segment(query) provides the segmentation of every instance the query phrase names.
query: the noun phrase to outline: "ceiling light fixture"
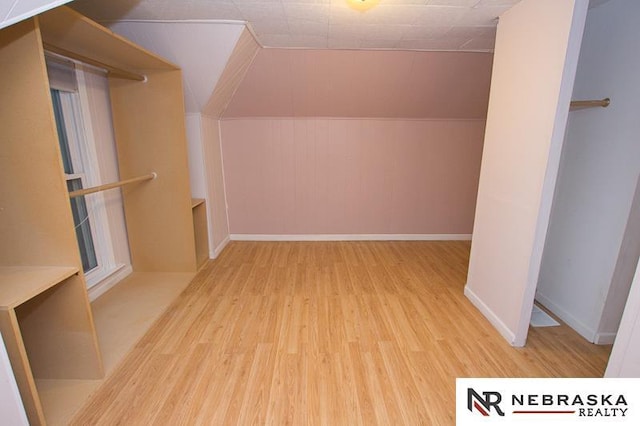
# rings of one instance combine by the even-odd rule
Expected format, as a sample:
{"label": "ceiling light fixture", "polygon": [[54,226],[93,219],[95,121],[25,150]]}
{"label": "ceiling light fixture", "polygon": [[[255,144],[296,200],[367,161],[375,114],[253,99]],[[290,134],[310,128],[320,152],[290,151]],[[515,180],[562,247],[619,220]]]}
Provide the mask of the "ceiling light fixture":
{"label": "ceiling light fixture", "polygon": [[356,10],[361,12],[365,12],[378,4],[380,0],[346,0],[347,4],[352,8]]}

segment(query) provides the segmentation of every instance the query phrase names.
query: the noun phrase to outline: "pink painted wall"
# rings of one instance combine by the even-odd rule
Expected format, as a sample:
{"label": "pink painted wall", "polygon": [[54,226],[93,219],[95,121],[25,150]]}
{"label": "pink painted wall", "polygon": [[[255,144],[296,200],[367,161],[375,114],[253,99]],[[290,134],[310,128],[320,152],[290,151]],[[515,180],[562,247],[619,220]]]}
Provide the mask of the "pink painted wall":
{"label": "pink painted wall", "polygon": [[223,116],[225,118],[252,117],[299,117],[434,118],[486,118],[493,55],[489,53],[449,52],[321,50],[272,49],[261,49]]}
{"label": "pink painted wall", "polygon": [[472,230],[485,120],[307,119],[284,118],[280,119],[234,119],[221,121],[222,145],[230,230],[231,234],[469,234]]}

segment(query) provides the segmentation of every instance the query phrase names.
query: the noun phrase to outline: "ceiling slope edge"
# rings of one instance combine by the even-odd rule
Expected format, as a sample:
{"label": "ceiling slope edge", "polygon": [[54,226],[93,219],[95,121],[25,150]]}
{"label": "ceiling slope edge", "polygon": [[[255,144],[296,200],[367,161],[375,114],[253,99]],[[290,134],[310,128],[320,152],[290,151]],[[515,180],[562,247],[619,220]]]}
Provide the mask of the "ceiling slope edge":
{"label": "ceiling slope edge", "polygon": [[203,114],[218,118],[222,117],[234,96],[237,90],[258,53],[262,48],[248,26],[242,33],[234,49],[220,78],[216,87],[203,111]]}

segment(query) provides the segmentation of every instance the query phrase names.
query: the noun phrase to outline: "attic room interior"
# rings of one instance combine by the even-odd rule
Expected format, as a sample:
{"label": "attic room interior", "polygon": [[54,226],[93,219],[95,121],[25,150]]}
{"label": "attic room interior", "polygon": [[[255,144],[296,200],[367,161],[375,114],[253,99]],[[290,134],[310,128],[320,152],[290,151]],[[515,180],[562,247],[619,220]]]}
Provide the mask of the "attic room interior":
{"label": "attic room interior", "polygon": [[632,0],[192,0],[9,0],[0,4],[0,135],[0,336],[0,414],[7,424],[455,424],[456,377],[640,377],[640,184],[638,57],[640,3]]}

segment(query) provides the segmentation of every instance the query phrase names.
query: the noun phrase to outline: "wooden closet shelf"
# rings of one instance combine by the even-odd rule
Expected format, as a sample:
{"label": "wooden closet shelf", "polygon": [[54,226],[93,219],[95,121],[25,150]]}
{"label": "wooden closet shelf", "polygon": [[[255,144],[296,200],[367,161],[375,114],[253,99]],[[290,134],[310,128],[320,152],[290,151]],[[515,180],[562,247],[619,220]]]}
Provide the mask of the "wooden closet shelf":
{"label": "wooden closet shelf", "polygon": [[191,205],[192,209],[204,203],[205,201],[205,199],[199,198],[192,198]]}
{"label": "wooden closet shelf", "polygon": [[0,267],[0,309],[12,309],[34,297],[79,272],[78,267]]}

